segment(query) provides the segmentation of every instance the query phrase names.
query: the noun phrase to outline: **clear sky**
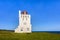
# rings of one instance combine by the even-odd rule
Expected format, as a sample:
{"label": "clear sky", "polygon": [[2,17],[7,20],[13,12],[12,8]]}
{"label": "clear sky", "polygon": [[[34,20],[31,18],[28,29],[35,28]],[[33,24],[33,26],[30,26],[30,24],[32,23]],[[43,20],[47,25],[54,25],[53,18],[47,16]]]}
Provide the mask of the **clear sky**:
{"label": "clear sky", "polygon": [[17,28],[18,24],[18,11],[21,10],[21,11],[25,10],[31,15],[32,19],[31,18],[32,24],[32,30],[35,31],[60,31],[60,1],[56,0],[42,0],[44,1],[38,0],[0,0],[0,29],[15,30],[13,29]]}

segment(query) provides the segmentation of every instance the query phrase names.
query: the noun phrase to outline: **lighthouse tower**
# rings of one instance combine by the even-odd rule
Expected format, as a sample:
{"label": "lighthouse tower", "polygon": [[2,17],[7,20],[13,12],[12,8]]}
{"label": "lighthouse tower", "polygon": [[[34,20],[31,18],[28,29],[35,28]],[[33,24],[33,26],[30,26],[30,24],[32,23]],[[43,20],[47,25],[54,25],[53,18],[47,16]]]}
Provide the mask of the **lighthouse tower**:
{"label": "lighthouse tower", "polygon": [[31,16],[26,12],[28,11],[22,11],[22,13],[19,9],[19,24],[17,28],[15,29],[15,33],[31,33],[32,32],[31,25]]}

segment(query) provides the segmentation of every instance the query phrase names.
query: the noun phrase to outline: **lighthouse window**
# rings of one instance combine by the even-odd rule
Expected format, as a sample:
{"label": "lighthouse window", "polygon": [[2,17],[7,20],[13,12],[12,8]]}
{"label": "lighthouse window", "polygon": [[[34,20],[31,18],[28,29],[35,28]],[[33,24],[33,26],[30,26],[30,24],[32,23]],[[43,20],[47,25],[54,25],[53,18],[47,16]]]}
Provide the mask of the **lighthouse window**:
{"label": "lighthouse window", "polygon": [[26,25],[26,22],[24,22],[24,25]]}
{"label": "lighthouse window", "polygon": [[24,17],[23,15],[23,19],[24,21]]}
{"label": "lighthouse window", "polygon": [[20,30],[23,31],[23,29]]}
{"label": "lighthouse window", "polygon": [[27,18],[26,19],[27,21]]}
{"label": "lighthouse window", "polygon": [[21,31],[23,31],[23,28],[21,28]]}
{"label": "lighthouse window", "polygon": [[26,16],[25,15],[25,17],[26,17]]}
{"label": "lighthouse window", "polygon": [[27,31],[29,31],[29,28],[27,28]]}

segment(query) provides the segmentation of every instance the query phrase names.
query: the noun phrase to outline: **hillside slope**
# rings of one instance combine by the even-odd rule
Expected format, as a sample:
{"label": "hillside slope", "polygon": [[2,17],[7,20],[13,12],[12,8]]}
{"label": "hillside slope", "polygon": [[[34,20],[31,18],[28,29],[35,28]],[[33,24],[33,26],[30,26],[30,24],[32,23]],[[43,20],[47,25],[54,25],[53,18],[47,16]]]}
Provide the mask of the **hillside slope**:
{"label": "hillside slope", "polygon": [[16,33],[9,31],[0,31],[0,40],[60,40],[60,34],[49,33],[43,32],[34,32],[30,34],[22,33],[24,34],[20,33]]}

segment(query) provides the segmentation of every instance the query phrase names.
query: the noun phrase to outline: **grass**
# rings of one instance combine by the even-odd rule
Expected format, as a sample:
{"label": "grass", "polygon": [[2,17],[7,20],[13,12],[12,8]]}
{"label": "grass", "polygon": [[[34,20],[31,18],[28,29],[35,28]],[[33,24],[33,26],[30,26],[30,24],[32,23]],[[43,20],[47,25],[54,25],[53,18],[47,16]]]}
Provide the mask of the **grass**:
{"label": "grass", "polygon": [[16,33],[9,31],[0,31],[0,40],[60,40],[60,34],[51,33],[43,32],[34,32],[29,34],[25,33]]}

